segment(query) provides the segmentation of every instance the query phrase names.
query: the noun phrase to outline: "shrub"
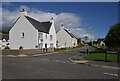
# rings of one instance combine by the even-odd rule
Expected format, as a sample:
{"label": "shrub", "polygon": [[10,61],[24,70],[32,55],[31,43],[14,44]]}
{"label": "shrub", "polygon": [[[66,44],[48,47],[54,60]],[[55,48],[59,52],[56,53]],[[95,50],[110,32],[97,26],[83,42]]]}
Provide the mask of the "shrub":
{"label": "shrub", "polygon": [[23,49],[22,45],[21,47],[20,45],[19,49]]}
{"label": "shrub", "polygon": [[7,45],[5,48],[6,49],[10,49]]}

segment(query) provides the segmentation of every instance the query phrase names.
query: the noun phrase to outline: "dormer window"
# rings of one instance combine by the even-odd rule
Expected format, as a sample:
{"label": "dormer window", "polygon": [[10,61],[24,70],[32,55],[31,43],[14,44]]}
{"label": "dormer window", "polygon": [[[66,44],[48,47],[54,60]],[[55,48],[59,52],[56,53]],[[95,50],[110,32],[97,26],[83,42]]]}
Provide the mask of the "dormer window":
{"label": "dormer window", "polygon": [[24,32],[22,32],[22,36],[20,37],[24,38]]}

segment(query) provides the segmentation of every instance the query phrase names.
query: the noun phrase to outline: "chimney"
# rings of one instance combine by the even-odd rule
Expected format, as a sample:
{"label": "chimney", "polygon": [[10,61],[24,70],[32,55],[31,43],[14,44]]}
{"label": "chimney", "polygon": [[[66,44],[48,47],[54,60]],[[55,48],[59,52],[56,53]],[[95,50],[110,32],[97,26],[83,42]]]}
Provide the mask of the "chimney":
{"label": "chimney", "polygon": [[27,13],[23,8],[21,12],[20,10],[20,16],[27,16]]}
{"label": "chimney", "polygon": [[60,29],[64,29],[64,25],[62,24]]}
{"label": "chimney", "polygon": [[53,23],[54,21],[54,19],[52,17],[50,20],[50,23]]}

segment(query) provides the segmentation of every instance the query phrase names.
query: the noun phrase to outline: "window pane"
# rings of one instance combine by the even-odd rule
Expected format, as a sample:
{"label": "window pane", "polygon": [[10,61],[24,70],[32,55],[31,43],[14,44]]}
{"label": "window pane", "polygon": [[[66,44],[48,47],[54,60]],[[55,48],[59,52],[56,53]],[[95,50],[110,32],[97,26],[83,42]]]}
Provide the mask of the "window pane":
{"label": "window pane", "polygon": [[50,41],[54,40],[53,39],[53,36],[51,34],[50,36]]}
{"label": "window pane", "polygon": [[43,33],[40,32],[39,34],[39,38],[42,39],[43,37]]}
{"label": "window pane", "polygon": [[47,33],[46,35],[46,40],[47,38]]}
{"label": "window pane", "polygon": [[50,47],[53,47],[53,43],[50,43]]}

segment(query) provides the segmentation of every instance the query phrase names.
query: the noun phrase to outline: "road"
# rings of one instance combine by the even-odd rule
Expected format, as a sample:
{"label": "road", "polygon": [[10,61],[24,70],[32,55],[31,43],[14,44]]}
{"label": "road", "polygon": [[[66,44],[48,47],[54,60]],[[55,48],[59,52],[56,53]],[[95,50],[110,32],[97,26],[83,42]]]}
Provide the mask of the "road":
{"label": "road", "polygon": [[40,55],[38,54],[25,56],[23,57],[11,57],[3,56],[2,66],[3,70],[2,76],[3,74],[3,79],[117,79],[118,77],[118,70],[114,69],[103,68],[87,65],[81,64],[77,64],[69,61],[69,58],[73,56],[83,54],[79,51],[81,50],[85,50],[87,48],[79,48],[81,49],[77,49],[69,51],[60,52],[56,52],[52,54],[52,53],[49,55]]}

